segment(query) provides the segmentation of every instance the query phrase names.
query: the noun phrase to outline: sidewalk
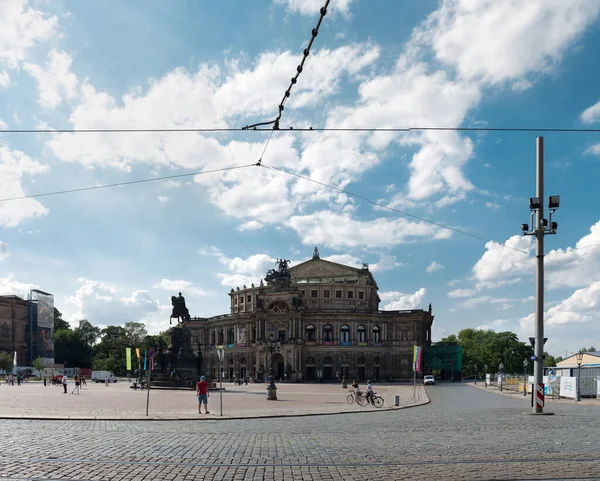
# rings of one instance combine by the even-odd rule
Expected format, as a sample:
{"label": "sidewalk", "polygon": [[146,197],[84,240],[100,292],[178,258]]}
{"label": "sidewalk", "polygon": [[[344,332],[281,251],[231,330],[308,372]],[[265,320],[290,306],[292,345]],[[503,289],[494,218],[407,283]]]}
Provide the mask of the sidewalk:
{"label": "sidewalk", "polygon": [[[211,391],[209,399],[210,414],[198,414],[195,391],[150,390],[149,416],[145,416],[146,409],[147,391],[131,390],[128,382],[107,385],[91,383],[77,395],[70,394],[74,385],[69,384],[68,394],[63,394],[63,387],[38,384],[0,386],[0,419],[45,419],[94,420],[195,420],[240,419],[363,413],[396,410],[427,404],[429,400],[423,386],[417,386],[417,402],[411,400],[413,390],[412,386],[388,384],[379,384],[374,386],[376,393],[384,398],[384,407],[379,409],[372,406],[361,407],[355,404],[350,405],[345,401],[350,391],[339,384],[280,384],[277,391],[278,401],[267,401],[265,385],[261,383],[239,386],[227,383],[223,392],[223,416],[220,416],[219,392]],[[400,406],[394,407],[395,395],[400,395]]]}
{"label": "sidewalk", "polygon": [[[523,396],[523,391],[518,392],[513,390],[504,389],[500,391],[497,385],[488,384],[487,390],[483,382],[474,385],[473,383],[465,383],[472,387],[486,390],[493,393],[525,399],[530,403],[531,397],[531,392],[527,392],[527,396]],[[581,398],[581,401],[577,401],[569,398],[560,398],[557,396],[553,398],[552,395],[545,395],[545,404],[554,403],[554,402],[563,404],[575,404],[600,407],[600,399],[584,397]]]}

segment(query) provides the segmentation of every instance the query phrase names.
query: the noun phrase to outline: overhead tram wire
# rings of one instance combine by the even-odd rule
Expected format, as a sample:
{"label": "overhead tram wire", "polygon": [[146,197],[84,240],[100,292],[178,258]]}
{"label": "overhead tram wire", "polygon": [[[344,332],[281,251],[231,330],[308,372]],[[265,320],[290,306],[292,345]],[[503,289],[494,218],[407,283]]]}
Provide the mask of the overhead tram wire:
{"label": "overhead tram wire", "polygon": [[[532,133],[536,132],[543,133],[600,133],[600,129],[584,128],[575,128],[523,127],[437,127],[417,126],[415,127],[328,127],[324,128],[312,127],[305,127],[297,128],[293,127],[276,129],[285,132],[366,132],[370,133],[381,132],[408,132],[431,131],[472,132],[515,132]],[[219,128],[215,127],[199,128],[111,128],[67,129],[0,129],[0,134],[48,134],[71,133],[100,133],[104,134],[119,133],[193,133],[246,132],[272,132],[273,129],[263,128],[251,128],[252,126],[237,128]],[[275,121],[270,121],[253,125],[270,125]]]}
{"label": "overhead tram wire", "polygon": [[28,199],[49,196],[72,193],[86,191],[96,190],[114,187],[153,182],[173,179],[206,174],[228,171],[257,166],[253,163],[244,165],[228,167],[210,170],[192,172],[188,173],[144,179],[107,184],[97,186],[93,186],[41,193],[27,195],[16,197],[4,198],[0,199],[0,202]]}
{"label": "overhead tram wire", "polygon": [[400,210],[372,200],[364,196],[310,178],[306,176],[281,168],[262,164],[261,166],[270,169],[282,172],[289,175],[314,183],[334,191],[348,195],[365,201],[375,206],[389,210],[407,217],[413,218],[429,224],[461,234],[480,240],[493,243],[501,247],[507,248],[524,254],[529,254],[528,252],[503,244],[499,242],[476,235],[469,232],[440,223],[412,214]]}
{"label": "overhead tram wire", "polygon": [[297,70],[296,74],[291,79],[291,83],[285,92],[281,102],[279,104],[277,117],[272,121],[267,121],[253,124],[242,128],[241,130],[257,130],[256,127],[263,126],[272,125],[272,129],[260,129],[263,130],[271,130],[260,157],[255,165],[260,166],[266,151],[272,138],[274,131],[279,129],[279,124],[285,105],[291,94],[291,90],[296,83],[303,70],[306,61],[310,53],[310,49],[318,33],[319,28],[327,12],[327,8],[331,0],[326,0],[325,5],[320,10],[320,15],[315,27],[311,32],[311,38],[309,41],[308,46],[304,49],[302,59],[296,70]]}

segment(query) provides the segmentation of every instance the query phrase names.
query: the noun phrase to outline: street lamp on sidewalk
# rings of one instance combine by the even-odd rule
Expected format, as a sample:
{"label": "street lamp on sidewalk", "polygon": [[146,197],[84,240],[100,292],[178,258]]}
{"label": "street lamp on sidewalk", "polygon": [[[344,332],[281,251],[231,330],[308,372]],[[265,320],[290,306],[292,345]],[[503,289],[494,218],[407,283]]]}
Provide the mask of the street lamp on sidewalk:
{"label": "street lamp on sidewalk", "polygon": [[267,387],[268,394],[267,399],[270,400],[277,400],[276,390],[276,386],[274,382],[274,375],[272,361],[272,357],[275,352],[279,352],[281,346],[280,341],[275,341],[274,333],[271,333],[268,340],[263,341],[263,349],[269,353],[269,365],[270,381]]}
{"label": "street lamp on sidewalk", "polygon": [[487,373],[488,365],[486,364],[484,364],[484,383],[486,389],[487,387]]}
{"label": "street lamp on sidewalk", "polygon": [[527,397],[527,373],[528,361],[526,358],[523,362],[524,372],[524,379],[523,396]]}
{"label": "street lamp on sidewalk", "polygon": [[581,401],[580,390],[580,380],[581,366],[583,358],[584,353],[580,351],[576,354],[577,366],[578,364],[577,382],[576,401]]}
{"label": "street lamp on sidewalk", "polygon": [[477,366],[478,368],[477,364],[474,365],[475,377],[475,386],[477,383]]}
{"label": "street lamp on sidewalk", "polygon": [[500,376],[500,380],[499,387],[500,392],[502,392],[503,388],[503,378],[502,374],[503,374],[504,365],[505,364],[501,363],[499,365]]}

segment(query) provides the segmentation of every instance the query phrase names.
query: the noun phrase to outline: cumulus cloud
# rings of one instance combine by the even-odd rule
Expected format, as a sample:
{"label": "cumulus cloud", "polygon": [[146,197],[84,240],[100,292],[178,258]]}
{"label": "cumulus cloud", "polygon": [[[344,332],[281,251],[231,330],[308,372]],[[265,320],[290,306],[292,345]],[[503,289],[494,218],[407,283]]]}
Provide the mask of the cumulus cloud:
{"label": "cumulus cloud", "polygon": [[253,283],[258,284],[265,275],[268,270],[275,267],[276,259],[273,258],[266,254],[258,254],[252,255],[244,259],[239,257],[230,258],[215,247],[205,247],[199,251],[201,255],[215,256],[219,261],[227,270],[226,272],[220,272],[216,274],[222,285],[231,288],[241,287],[245,285],[249,286]]}
{"label": "cumulus cloud", "polygon": [[595,104],[589,107],[583,111],[580,117],[581,121],[586,124],[592,124],[600,121],[600,101]]}
{"label": "cumulus cloud", "polygon": [[426,269],[426,272],[430,274],[436,271],[445,269],[444,268],[444,266],[440,264],[435,261],[432,261],[428,266]]}
{"label": "cumulus cloud", "polygon": [[[320,9],[324,4],[323,0],[275,0],[275,4],[279,4],[284,5],[289,11],[302,14],[303,15],[308,15],[316,17],[319,15]],[[350,6],[354,0],[337,0],[330,2],[329,11],[335,13],[340,13],[346,15],[349,13]]]}
{"label": "cumulus cloud", "polygon": [[[26,175],[34,175],[44,173],[48,170],[48,167],[34,160],[21,151],[15,150],[11,150],[7,144],[0,142],[0,191],[3,197],[20,197],[25,195],[22,185],[22,178]],[[14,227],[20,224],[24,220],[33,217],[46,215],[49,211],[41,203],[34,199],[21,199],[19,200],[9,201],[0,203],[0,226],[9,227]]]}
{"label": "cumulus cloud", "polygon": [[474,289],[456,289],[449,292],[447,293],[448,297],[453,298],[460,298],[473,296],[477,291]]}
{"label": "cumulus cloud", "polygon": [[0,261],[1,261],[7,258],[9,254],[8,244],[6,242],[0,241]]}
{"label": "cumulus cloud", "polygon": [[533,242],[530,236],[522,236],[516,235],[511,237],[502,245],[492,242],[488,242],[485,246],[487,250],[473,268],[473,272],[475,280],[480,281],[495,281],[500,277],[523,273],[529,266],[533,268],[533,259],[529,258],[527,254],[518,251],[524,251],[528,253],[533,249]]}
{"label": "cumulus cloud", "polygon": [[177,280],[163,279],[159,282],[152,286],[156,289],[160,289],[165,290],[174,295],[179,292],[190,293],[195,294],[193,295],[204,296],[208,294],[205,291],[195,286],[192,282],[183,280]]}
{"label": "cumulus cloud", "polygon": [[406,310],[417,309],[422,304],[427,291],[425,288],[421,288],[412,294],[406,294],[399,292],[383,292],[379,294],[381,301],[391,301],[383,306],[383,310]]}
{"label": "cumulus cloud", "polygon": [[[368,264],[370,272],[379,272],[394,269],[394,268],[403,266],[403,263],[397,261],[395,256],[387,254],[381,254],[377,263],[372,264]],[[322,259],[357,268],[362,268],[363,264],[363,260],[350,254],[338,254],[325,257]]]}
{"label": "cumulus cloud", "polygon": [[29,291],[38,287],[34,284],[26,283],[21,282],[15,279],[13,273],[8,273],[7,277],[0,277],[0,295],[15,295],[19,296],[23,298],[27,298]]}
{"label": "cumulus cloud", "polygon": [[71,71],[72,57],[64,51],[58,51],[53,49],[49,52],[45,69],[35,64],[25,63],[23,69],[31,75],[36,80],[38,91],[40,104],[45,107],[53,108],[57,106],[65,100],[73,99],[77,93],[78,83],[77,77]]}

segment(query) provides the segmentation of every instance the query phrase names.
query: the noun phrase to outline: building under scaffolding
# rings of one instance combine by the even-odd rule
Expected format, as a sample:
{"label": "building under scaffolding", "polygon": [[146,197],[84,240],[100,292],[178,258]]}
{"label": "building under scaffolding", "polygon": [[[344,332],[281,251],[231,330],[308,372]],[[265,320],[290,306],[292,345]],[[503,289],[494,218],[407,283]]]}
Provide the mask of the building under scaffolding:
{"label": "building under scaffolding", "polygon": [[462,374],[462,347],[456,343],[446,342],[440,342],[430,346],[425,346],[424,350],[423,373],[434,375],[437,380],[460,381]]}

